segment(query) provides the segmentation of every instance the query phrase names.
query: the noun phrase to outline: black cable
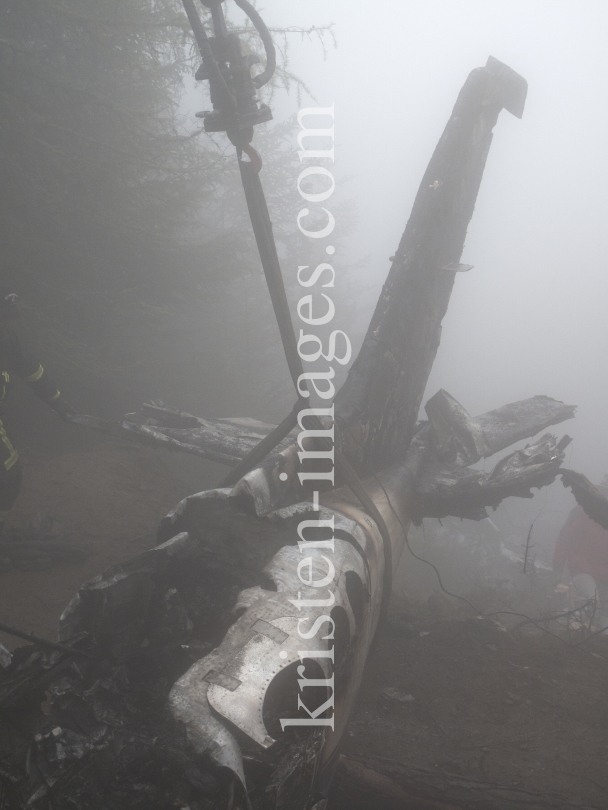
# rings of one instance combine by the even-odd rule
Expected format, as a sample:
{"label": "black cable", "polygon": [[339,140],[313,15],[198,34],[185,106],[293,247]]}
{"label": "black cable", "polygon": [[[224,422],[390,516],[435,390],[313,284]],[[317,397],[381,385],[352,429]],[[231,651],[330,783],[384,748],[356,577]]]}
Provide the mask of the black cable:
{"label": "black cable", "polygon": [[236,4],[242,9],[252,22],[259,34],[265,49],[266,57],[266,65],[263,71],[252,79],[254,85],[258,90],[269,81],[274,73],[276,68],[276,53],[270,32],[256,9],[246,0],[235,0]]}
{"label": "black cable", "polygon": [[[523,618],[544,632],[560,640],[568,646],[579,646],[595,636],[605,632],[608,627],[594,632],[581,641],[573,643],[567,641],[555,633],[543,627],[526,614],[512,611],[498,611],[487,613],[480,612],[474,604],[464,597],[451,592],[444,587],[439,571],[435,565],[424,558],[417,555],[411,548],[406,530],[397,513],[384,486],[368,463],[369,471],[383,491],[389,506],[397,520],[403,532],[406,546],[411,555],[416,559],[430,566],[434,571],[437,577],[440,588],[447,595],[465,602],[475,611],[476,615],[486,618],[499,615],[510,615]],[[345,419],[338,416],[337,418],[345,425],[351,437],[361,448],[365,449],[363,445],[354,435]]]}

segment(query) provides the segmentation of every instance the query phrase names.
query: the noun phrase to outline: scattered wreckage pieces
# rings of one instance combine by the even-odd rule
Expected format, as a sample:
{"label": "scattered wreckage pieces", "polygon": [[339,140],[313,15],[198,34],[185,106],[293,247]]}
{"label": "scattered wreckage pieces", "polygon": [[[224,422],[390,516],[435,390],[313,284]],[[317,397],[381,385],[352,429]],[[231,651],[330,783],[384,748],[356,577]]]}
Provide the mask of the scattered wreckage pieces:
{"label": "scattered wreckage pieces", "polygon": [[[36,635],[19,629],[7,624],[0,622],[0,631],[4,632],[14,637],[29,641],[38,645],[44,648],[71,654],[92,658],[89,654],[79,650],[76,648],[43,638]],[[6,649],[0,644],[0,652]],[[2,663],[2,659],[0,656],[0,666]]]}
{"label": "scattered wreckage pieces", "polygon": [[[191,664],[220,642],[235,619],[231,612],[240,591],[266,582],[256,571],[275,550],[271,539],[266,554],[248,554],[252,546],[273,535],[271,527],[253,537],[244,538],[241,558],[227,536],[213,538],[213,526],[206,526],[207,549],[202,540],[182,533],[122,565],[114,566],[81,589],[61,617],[60,637],[67,644],[80,642],[94,659],[81,661],[61,652],[46,654],[33,647],[18,648],[8,669],[0,672],[0,760],[10,766],[10,777],[0,773],[0,781],[8,782],[8,810],[31,806],[50,793],[55,810],[101,806],[106,810],[122,810],[126,807],[146,806],[146,810],[163,810],[177,802],[199,810],[232,807],[233,780],[208,757],[198,757],[187,741],[185,727],[170,716],[167,700],[170,687]],[[215,559],[209,551],[214,542],[232,549],[231,558]],[[208,511],[221,511],[223,492]],[[39,706],[46,696],[46,714],[40,714]]]}
{"label": "scattered wreckage pieces", "polygon": [[381,807],[385,810],[403,810],[406,806],[419,810],[601,810],[586,804],[572,803],[554,795],[538,794],[521,789],[479,781],[465,777],[411,766],[384,758],[364,758],[350,755],[339,758],[331,796],[331,809],[336,810],[367,810],[371,807]]}
{"label": "scattered wreckage pieces", "polygon": [[576,500],[588,516],[603,528],[608,530],[608,500],[583,474],[567,469],[561,469],[562,482],[565,487],[570,487]]}
{"label": "scattered wreckage pieces", "polygon": [[[3,810],[21,810],[27,808],[52,807],[56,810],[87,810],[98,807],[108,810],[123,810],[127,807],[144,807],[148,810],[164,810],[177,802],[179,807],[190,804],[192,810],[228,807],[229,781],[210,763],[194,758],[186,743],[185,734],[166,712],[166,688],[158,674],[155,658],[146,657],[146,650],[134,650],[130,659],[116,668],[106,659],[76,664],[62,659],[61,653],[52,653],[55,663],[34,647],[18,648],[15,654],[14,676],[22,670],[30,674],[35,663],[42,670],[42,676],[18,702],[0,707],[0,793]],[[219,804],[212,803],[216,794]]]}
{"label": "scattered wreckage pieces", "polygon": [[[96,654],[99,660],[81,665],[72,660],[46,684],[51,694],[49,718],[36,730],[42,750],[25,782],[27,802],[52,789],[54,808],[90,807],[97,788],[105,810],[142,805],[152,810],[182,801],[195,808],[245,808],[249,801],[242,790],[245,778],[255,810],[294,810],[306,806],[312,790],[328,787],[341,735],[355,700],[380,613],[386,559],[379,529],[348,490],[338,489],[322,497],[317,511],[296,490],[296,445],[289,439],[233,487],[194,495],[182,502],[161,524],[160,546],[100,576],[81,589],[62,616],[60,637],[65,643],[86,632],[84,648]],[[399,558],[417,497],[415,487],[429,443],[429,427],[415,433],[418,409],[439,341],[439,336],[497,117],[502,106],[521,116],[526,85],[513,71],[492,58],[469,76],[422,181],[410,219],[361,352],[336,400],[338,423],[344,429],[337,442],[363,478],[371,468],[382,470],[364,485],[387,526],[395,564]],[[247,420],[205,420],[152,403],[121,426],[131,434],[234,466],[272,427]],[[330,616],[335,629],[333,685],[326,684],[329,632],[322,641],[296,637],[300,615],[292,601],[307,590],[296,574],[302,560],[296,548],[300,520],[333,519],[335,578]],[[515,453],[498,468],[494,479],[519,486],[549,476],[558,465],[560,445],[548,437],[532,450]],[[281,728],[281,719],[297,719],[299,690],[296,679],[318,681],[319,701],[303,696],[309,712],[335,695],[335,728],[323,735],[316,729]],[[479,425],[471,447],[464,418],[465,433],[451,461],[437,457],[442,470],[487,449]],[[65,728],[92,741],[89,749],[61,736]],[[324,574],[318,552],[311,550],[311,570]],[[67,752],[85,750],[82,758],[69,759]],[[322,618],[311,605],[308,622]],[[427,507],[437,509],[431,486]],[[195,763],[198,773],[190,776],[186,762]]]}
{"label": "scattered wreckage pieces", "polygon": [[[40,695],[53,681],[62,676],[73,664],[77,667],[83,665],[83,660],[91,657],[81,649],[81,643],[86,637],[86,633],[80,633],[72,638],[69,651],[58,649],[63,645],[57,644],[57,649],[49,649],[47,642],[18,647],[10,654],[6,648],[2,656],[2,668],[0,672],[0,713],[17,705],[24,697]],[[75,652],[81,653],[75,658]]]}

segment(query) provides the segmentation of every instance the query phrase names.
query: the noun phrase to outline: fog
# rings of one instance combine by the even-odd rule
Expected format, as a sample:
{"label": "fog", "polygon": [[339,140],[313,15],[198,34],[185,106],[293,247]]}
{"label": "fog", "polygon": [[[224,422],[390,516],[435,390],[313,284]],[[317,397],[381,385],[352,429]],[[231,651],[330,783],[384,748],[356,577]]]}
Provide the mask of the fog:
{"label": "fog", "polygon": [[[576,418],[554,429],[573,437],[565,463],[597,482],[608,470],[605,406],[607,383],[602,354],[608,342],[605,210],[608,130],[606,33],[608,12],[603,2],[390,1],[379,6],[335,0],[300,3],[268,0],[261,11],[288,60],[282,64],[300,80],[269,98],[276,121],[259,127],[254,141],[266,162],[262,174],[292,305],[294,267],[314,260],[314,249],[298,240],[295,218],[301,202],[294,187],[298,171],[295,114],[301,107],[336,105],[336,323],[358,343],[363,335],[404,228],[423,173],[467,75],[493,55],[528,80],[529,93],[522,121],[503,111],[499,117],[462,260],[475,268],[458,275],[424,400],[444,387],[473,415],[540,393],[579,406]],[[134,40],[127,19],[111,31],[98,25],[84,59],[78,21],[53,7],[46,17],[13,12],[7,35],[15,48],[5,56],[6,138],[9,193],[1,220],[4,234],[3,280],[23,293],[29,329],[68,395],[79,410],[115,417],[153,397],[206,416],[249,416],[277,422],[291,406],[293,395],[250,228],[231,146],[223,135],[207,138],[195,113],[209,105],[207,84],[192,81],[200,58],[179,30],[142,27]],[[546,556],[573,500],[558,482],[530,503],[511,499],[497,517],[524,537],[533,519]],[[67,68],[73,90],[59,95],[54,78]],[[35,114],[22,118],[20,108],[37,109],[47,134],[41,140]],[[28,71],[32,65],[49,101],[42,100]],[[85,103],[93,91],[113,112]],[[153,14],[175,13],[175,3],[165,0]],[[203,479],[210,486],[221,473],[212,464]],[[225,11],[237,24],[243,16],[229,1]],[[92,22],[105,10],[84,4]],[[157,133],[142,140],[141,120]],[[151,54],[164,53],[156,68]],[[109,70],[95,70],[94,58]]]}
{"label": "fog", "polygon": [[[336,104],[336,174],[351,178],[344,187],[357,200],[358,227],[341,259],[344,284],[355,262],[362,259],[365,279],[375,285],[368,304],[371,309],[407,220],[420,179],[468,73],[493,54],[527,79],[530,89],[522,121],[501,112],[462,260],[475,268],[457,278],[427,396],[444,386],[473,414],[540,393],[578,405],[577,418],[563,427],[574,439],[567,463],[596,480],[608,470],[605,412],[607,381],[603,360],[608,334],[606,313],[608,232],[604,225],[608,179],[608,107],[605,103],[608,80],[608,9],[603,2],[470,2],[386,2],[381,5],[324,0],[298,4],[267,1],[263,10],[270,26],[309,26],[333,23],[338,48],[328,48],[325,60],[314,42],[291,40],[291,68],[302,75],[321,106]],[[291,107],[275,103],[279,115]]]}
{"label": "fog", "polygon": [[[366,322],[373,308],[408,217],[420,179],[468,73],[493,55],[522,75],[530,87],[522,121],[504,111],[500,114],[462,260],[475,266],[471,272],[458,275],[442,333],[442,340],[424,399],[444,387],[473,415],[540,393],[578,406],[576,418],[554,429],[575,439],[567,450],[566,464],[598,482],[608,470],[605,406],[608,384],[602,356],[608,343],[606,258],[608,254],[608,231],[604,225],[608,179],[608,107],[605,103],[608,78],[608,9],[603,2],[503,2],[471,0],[404,3],[394,0],[378,5],[331,0],[290,3],[267,0],[263,16],[271,27],[319,28],[331,24],[337,46],[325,35],[325,54],[312,36],[290,35],[290,69],[305,80],[315,100],[277,93],[272,103],[276,119],[287,119],[303,106],[335,104],[336,148],[335,171],[343,196],[356,202],[357,226],[344,240],[336,259],[339,288],[355,287]],[[545,559],[574,500],[558,482],[531,503],[509,500],[497,517],[524,539],[531,520],[537,519],[538,541]],[[349,325],[357,337],[360,332],[358,321]]]}

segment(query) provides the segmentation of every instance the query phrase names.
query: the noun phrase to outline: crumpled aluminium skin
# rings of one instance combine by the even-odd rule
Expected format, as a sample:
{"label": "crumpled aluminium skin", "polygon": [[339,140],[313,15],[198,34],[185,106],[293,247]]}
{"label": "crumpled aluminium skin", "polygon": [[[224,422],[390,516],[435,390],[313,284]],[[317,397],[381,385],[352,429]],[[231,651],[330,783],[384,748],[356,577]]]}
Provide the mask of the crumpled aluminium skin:
{"label": "crumpled aluminium skin", "polygon": [[[242,591],[233,610],[239,616],[217,648],[194,664],[176,683],[170,693],[170,704],[174,717],[186,724],[190,741],[197,752],[209,754],[216,764],[230,767],[244,785],[244,772],[238,744],[228,729],[234,725],[262,748],[268,749],[276,742],[265,725],[264,708],[282,672],[295,667],[302,681],[311,678],[310,661],[316,661],[326,685],[326,700],[333,708],[316,716],[320,703],[310,703],[305,686],[293,693],[292,710],[284,719],[310,719],[312,727],[315,716],[325,719],[322,749],[319,753],[319,771],[330,762],[348,719],[361,679],[365,662],[379,616],[383,559],[381,535],[366,515],[365,525],[339,510],[323,508],[314,512],[311,504],[302,503],[271,513],[266,517],[270,523],[293,522],[294,517],[311,522],[318,521],[326,524],[324,538],[333,537],[333,552],[326,548],[300,550],[296,544],[281,547],[264,568],[264,574],[277,590],[268,590],[258,586]],[[297,569],[307,557],[312,558],[311,571],[307,564],[305,578],[318,582],[332,578],[325,588],[304,586]],[[337,644],[337,628],[348,628]],[[349,673],[338,685],[336,678],[343,672]],[[324,600],[324,605],[298,604]],[[347,621],[341,624],[337,617],[341,613]],[[309,710],[298,711],[300,702]],[[194,508],[191,499],[185,509]],[[224,728],[222,718],[230,721]],[[294,523],[294,541],[298,539]]]}
{"label": "crumpled aluminium skin", "polygon": [[[353,503],[315,509],[306,501],[258,516],[255,508],[268,509],[263,496],[248,497],[249,515],[243,511],[243,481],[237,490],[212,490],[188,497],[164,520],[163,533],[171,539],[121,566],[116,566],[83,587],[65,610],[61,620],[60,638],[65,641],[85,629],[103,640],[111,656],[119,660],[145,641],[155,582],[159,572],[176,560],[216,544],[214,553],[237,566],[257,566],[266,553],[267,561],[260,570],[260,584],[241,590],[232,609],[232,624],[217,647],[192,665],[175,683],[168,699],[174,718],[185,725],[194,753],[208,755],[216,765],[229,768],[245,787],[245,770],[235,728],[262,750],[269,750],[281,736],[280,720],[311,719],[308,731],[322,731],[315,737],[317,782],[322,784],[324,769],[329,770],[356,696],[379,616],[383,568],[382,539],[374,523]],[[265,714],[273,701],[278,701],[283,713],[272,733],[266,726]],[[334,547],[315,548],[313,541],[322,538]],[[323,587],[307,587],[302,579],[328,583]],[[305,680],[315,680],[314,685],[317,689],[306,689]],[[301,538],[311,545],[300,550],[297,544]],[[182,629],[189,629],[187,615]],[[325,604],[305,604],[315,600]]]}

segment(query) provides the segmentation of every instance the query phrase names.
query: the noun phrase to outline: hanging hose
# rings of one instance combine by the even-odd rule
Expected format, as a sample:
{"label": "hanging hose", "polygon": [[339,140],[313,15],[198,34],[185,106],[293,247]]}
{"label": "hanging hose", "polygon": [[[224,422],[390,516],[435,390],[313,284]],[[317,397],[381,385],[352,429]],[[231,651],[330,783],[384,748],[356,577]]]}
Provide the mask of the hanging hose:
{"label": "hanging hose", "polygon": [[253,78],[253,84],[258,89],[267,83],[275,72],[276,66],[276,53],[273,41],[269,31],[263,20],[255,8],[246,0],[235,0],[235,3],[242,9],[252,22],[259,34],[265,49],[266,57],[266,65],[264,71]]}

